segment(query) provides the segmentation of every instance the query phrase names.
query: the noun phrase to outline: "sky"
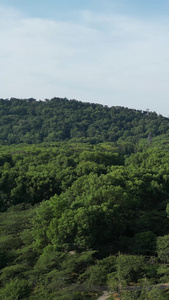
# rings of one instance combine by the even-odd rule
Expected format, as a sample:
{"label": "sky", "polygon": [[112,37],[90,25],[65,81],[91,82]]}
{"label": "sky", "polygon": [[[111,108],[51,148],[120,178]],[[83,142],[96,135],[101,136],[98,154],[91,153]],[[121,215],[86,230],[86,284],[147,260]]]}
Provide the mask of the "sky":
{"label": "sky", "polygon": [[50,99],[54,97],[64,97],[85,102],[98,103],[109,106],[122,106],[142,110],[148,109],[168,117],[169,113],[169,0],[163,0],[0,0],[0,98],[28,98],[32,97],[38,100]]}

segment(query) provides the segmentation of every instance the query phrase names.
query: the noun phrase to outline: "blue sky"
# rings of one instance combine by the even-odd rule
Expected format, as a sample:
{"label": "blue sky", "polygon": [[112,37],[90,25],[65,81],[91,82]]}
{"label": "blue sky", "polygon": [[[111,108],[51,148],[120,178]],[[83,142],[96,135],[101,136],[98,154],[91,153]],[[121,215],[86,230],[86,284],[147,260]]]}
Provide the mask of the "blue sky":
{"label": "blue sky", "polygon": [[169,103],[168,99],[169,89],[169,17],[169,0],[163,0],[82,0],[0,0],[0,98],[16,97],[21,98],[33,97],[39,100],[56,96],[112,106],[116,105],[145,110],[148,109],[169,117]]}
{"label": "blue sky", "polygon": [[169,11],[169,5],[168,0],[146,0],[148,1],[142,0],[143,1],[135,0],[61,0],[16,0],[1,0],[0,3],[23,11],[32,16],[45,17],[55,18],[60,13],[62,17],[67,12],[88,9],[88,10],[97,12],[104,11],[109,14],[111,9],[116,11],[118,13],[132,14],[143,17],[148,16],[148,17],[161,14],[164,15]]}

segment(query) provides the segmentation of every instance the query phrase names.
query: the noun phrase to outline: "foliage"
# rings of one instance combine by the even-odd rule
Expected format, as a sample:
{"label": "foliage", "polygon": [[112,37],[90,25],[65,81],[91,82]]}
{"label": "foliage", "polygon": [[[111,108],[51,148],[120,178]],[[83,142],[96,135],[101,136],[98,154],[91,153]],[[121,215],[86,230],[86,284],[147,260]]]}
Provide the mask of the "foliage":
{"label": "foliage", "polygon": [[5,300],[3,299],[9,300],[13,300],[28,299],[29,297],[30,291],[30,287],[27,281],[22,279],[17,279],[17,278],[12,280],[8,283],[6,285],[4,288],[0,290],[0,299]]}
{"label": "foliage", "polygon": [[141,111],[130,109],[123,107],[109,107],[98,104],[84,103],[74,100],[63,99],[57,97],[50,100],[42,101],[35,101],[35,99],[20,99],[12,98],[9,100],[0,99],[0,143],[8,145],[22,143],[32,144],[46,142],[57,142],[69,139],[85,141],[90,141],[94,144],[105,141],[114,142],[120,140],[130,142],[124,146],[126,151],[130,152],[132,148],[131,143],[138,142],[139,139],[146,138],[149,143],[157,136],[162,135],[168,136],[169,122],[167,118],[158,115],[154,112]]}
{"label": "foliage", "polygon": [[[168,245],[169,223],[167,216],[169,212],[169,156],[167,140],[168,120],[153,113],[149,114],[117,107],[112,108],[59,99],[41,102],[13,99],[5,102],[1,99],[0,104],[4,110],[2,115],[0,136],[2,144],[0,148],[0,276],[0,299],[95,299],[103,289],[108,287],[121,293],[121,299],[167,299],[167,294],[150,286],[162,282],[167,282],[169,278],[168,257]],[[147,136],[153,126],[153,143],[147,142]],[[132,285],[139,288],[131,291],[124,289]],[[25,141],[30,144],[20,143]],[[144,289],[139,289],[142,284]]]}
{"label": "foliage", "polygon": [[166,263],[167,262],[169,262],[169,235],[165,235],[165,236],[158,237],[157,242],[157,250],[158,256],[160,259],[162,261]]}

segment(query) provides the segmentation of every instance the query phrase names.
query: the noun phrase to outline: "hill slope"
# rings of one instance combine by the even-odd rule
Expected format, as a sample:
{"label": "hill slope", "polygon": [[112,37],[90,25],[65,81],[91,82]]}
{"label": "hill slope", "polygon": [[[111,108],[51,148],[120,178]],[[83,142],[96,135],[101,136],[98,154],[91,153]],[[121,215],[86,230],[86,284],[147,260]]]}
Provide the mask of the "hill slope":
{"label": "hill slope", "polygon": [[141,138],[147,138],[151,135],[153,137],[169,132],[169,120],[161,115],[159,116],[154,112],[139,111],[122,107],[108,107],[97,104],[83,103],[79,101],[56,98],[44,101],[36,101],[35,99],[21,100],[13,98],[9,100],[0,99],[0,143],[2,144],[35,143],[61,141],[74,138],[76,139],[87,140],[93,143],[106,141],[115,142],[120,139],[129,141],[136,142]]}
{"label": "hill slope", "polygon": [[[154,113],[138,111],[122,107],[108,107],[59,98],[39,102],[33,99],[21,100],[12,98],[11,100],[0,100],[0,222],[0,300],[8,299],[39,300],[92,300],[97,299],[106,286],[115,292],[114,296],[120,294],[120,299],[152,300],[156,299],[163,300],[168,299],[168,292],[157,289],[152,285],[169,282],[169,171],[169,120]],[[130,285],[138,287],[134,290],[125,288]]]}

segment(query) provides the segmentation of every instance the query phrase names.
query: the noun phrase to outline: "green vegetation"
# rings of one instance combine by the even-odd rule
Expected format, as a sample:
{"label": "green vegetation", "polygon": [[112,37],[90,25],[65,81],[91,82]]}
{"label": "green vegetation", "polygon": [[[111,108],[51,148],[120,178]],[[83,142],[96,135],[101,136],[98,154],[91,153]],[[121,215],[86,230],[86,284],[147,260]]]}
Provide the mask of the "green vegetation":
{"label": "green vegetation", "polygon": [[[35,144],[45,142],[57,142],[71,139],[85,141],[95,144],[107,141],[111,142],[124,141],[134,143],[138,142],[141,138],[148,138],[150,143],[154,137],[165,135],[169,136],[169,120],[166,118],[153,112],[135,110],[122,107],[109,107],[97,104],[84,103],[79,101],[58,98],[54,98],[50,100],[40,101],[33,99],[20,100],[15,98],[8,100],[0,99],[0,143],[8,145],[22,143]],[[128,151],[131,151],[133,145],[128,145]]]}
{"label": "green vegetation", "polygon": [[169,293],[159,288],[158,284],[169,282],[169,153],[168,139],[169,120],[153,113],[135,111],[125,108],[115,107],[109,108],[98,105],[56,98],[49,101],[37,102],[33,99],[25,100],[0,100],[1,109],[0,140],[0,245],[0,299],[7,300],[23,299],[34,300],[38,299],[65,300],[97,299],[104,289],[110,289],[123,300],[141,299],[169,299]]}

